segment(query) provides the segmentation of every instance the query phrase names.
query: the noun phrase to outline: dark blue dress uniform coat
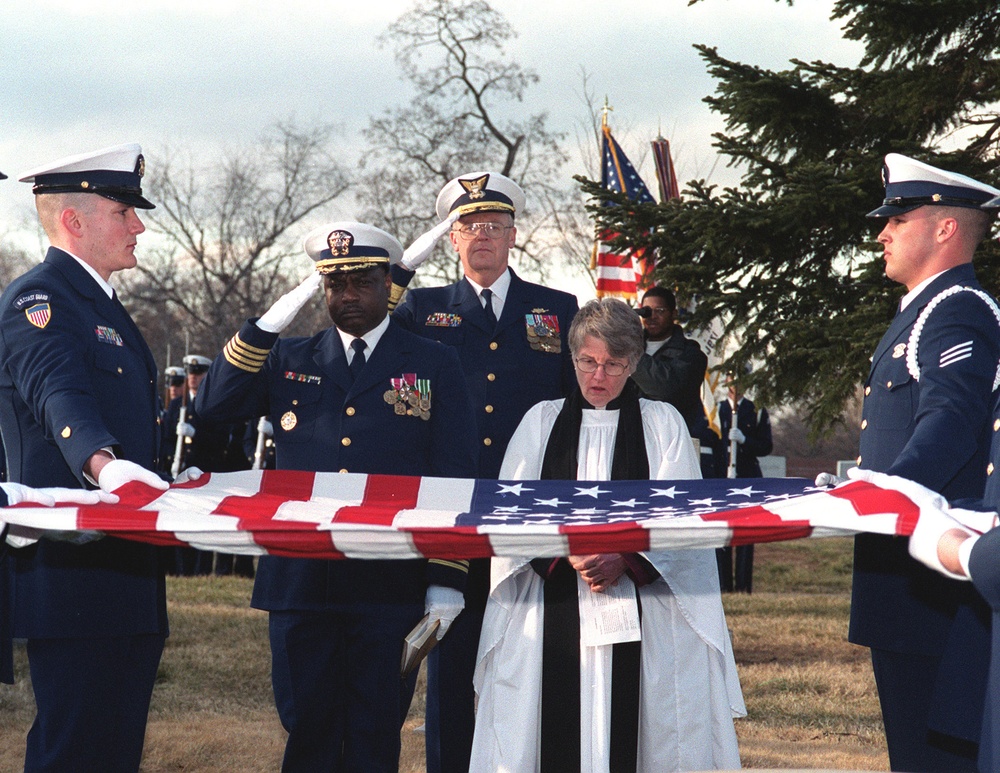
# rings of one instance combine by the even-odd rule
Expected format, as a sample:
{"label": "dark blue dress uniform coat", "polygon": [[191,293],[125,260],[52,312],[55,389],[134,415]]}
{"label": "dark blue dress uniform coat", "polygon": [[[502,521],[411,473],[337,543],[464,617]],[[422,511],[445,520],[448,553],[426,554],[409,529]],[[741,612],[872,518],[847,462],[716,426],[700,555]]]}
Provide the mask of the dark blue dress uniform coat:
{"label": "dark blue dress uniform coat", "polygon": [[[981,496],[986,480],[994,386],[1000,354],[1000,324],[986,303],[972,292],[962,291],[939,302],[922,328],[917,349],[920,379],[915,379],[906,366],[910,335],[922,311],[940,293],[955,284],[980,290],[971,263],[951,269],[937,278],[895,318],[875,351],[865,388],[859,466],[912,479],[945,495],[950,500]],[[907,539],[862,534],[856,538],[849,640],[877,650],[942,658],[939,674],[913,674],[911,679],[935,686],[928,723],[934,731],[978,742],[988,647],[988,612],[969,584],[948,579],[922,566],[907,554]]]}
{"label": "dark blue dress uniform coat", "polygon": [[[456,352],[413,335],[390,323],[356,382],[352,382],[339,333],[332,327],[312,337],[278,339],[275,334],[263,332],[250,321],[215,360],[195,399],[195,412],[208,421],[233,422],[268,414],[274,418],[276,469],[447,477],[475,477],[476,448],[472,433],[471,406]],[[260,559],[252,605],[265,610],[309,610],[362,601],[423,603],[427,584],[425,561],[323,561],[265,556]],[[431,392],[430,420],[396,413],[383,395],[403,373],[416,373],[418,379],[429,379]],[[235,346],[270,354],[258,373],[231,363]]]}
{"label": "dark blue dress uniform coat", "polygon": [[[26,768],[133,770],[139,765],[148,703],[167,627],[164,581],[153,546],[106,537],[82,546],[44,540],[7,555],[10,602],[13,607],[13,636],[27,638],[38,713],[28,738]],[[0,423],[11,480],[33,486],[85,487],[82,466],[100,448],[111,447],[117,456],[155,470],[158,441],[157,368],[142,336],[120,303],[109,298],[88,273],[67,253],[51,247],[44,261],[13,282],[0,298]],[[104,732],[95,737],[93,723],[103,723]],[[109,676],[123,676],[118,685]]]}
{"label": "dark blue dress uniform coat", "polygon": [[[992,645],[990,649],[989,677],[987,686],[979,753],[979,770],[984,771],[994,771],[1000,769],[1000,529],[994,528],[978,540],[970,555],[969,568],[973,584],[992,609]],[[991,498],[993,510],[1000,507],[1000,491]],[[994,456],[994,464],[1000,463],[1000,453]]]}
{"label": "dark blue dress uniform coat", "polygon": [[[410,289],[393,314],[393,320],[406,329],[456,348],[469,386],[476,415],[480,450],[478,478],[497,478],[507,444],[527,410],[540,401],[559,398],[571,391],[576,382],[567,340],[569,326],[578,309],[575,296],[522,280],[509,268],[512,280],[501,316],[493,329],[474,289],[465,279],[445,287]],[[560,353],[532,349],[527,332],[526,316],[533,314],[551,315],[559,321]]]}
{"label": "dark blue dress uniform coat", "polygon": [[[11,480],[33,486],[85,487],[82,468],[93,452],[110,446],[118,456],[154,470],[158,445],[156,365],[143,337],[118,301],[112,301],[77,262],[61,250],[50,248],[44,262],[13,282],[0,298],[0,423]],[[69,638],[166,632],[164,582],[157,568],[154,546],[108,538],[80,546],[44,540],[14,553],[14,635],[22,638]],[[33,307],[50,317],[43,327],[31,323],[25,312]]]}

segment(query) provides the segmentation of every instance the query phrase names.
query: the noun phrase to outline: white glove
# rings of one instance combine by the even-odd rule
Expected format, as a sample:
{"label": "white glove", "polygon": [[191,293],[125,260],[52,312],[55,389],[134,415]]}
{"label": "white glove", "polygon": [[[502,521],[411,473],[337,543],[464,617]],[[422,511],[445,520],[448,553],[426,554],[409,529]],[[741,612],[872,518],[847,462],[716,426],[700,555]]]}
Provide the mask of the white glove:
{"label": "white glove", "polygon": [[737,442],[738,444],[742,444],[745,442],[746,438],[745,434],[737,427],[732,427],[729,433],[729,440]]}
{"label": "white glove", "polygon": [[953,507],[948,510],[948,514],[957,521],[965,528],[977,533],[982,534],[998,526],[998,516],[996,512],[992,511],[979,511]]}
{"label": "white glove", "polygon": [[173,481],[174,484],[181,484],[196,481],[201,478],[204,473],[200,468],[194,467],[188,467],[179,473]]}
{"label": "white glove", "polygon": [[187,422],[179,422],[177,426],[177,434],[188,438],[192,438],[196,435],[196,430],[194,426]]}
{"label": "white glove", "polygon": [[262,331],[274,333],[279,333],[287,327],[301,309],[315,292],[322,282],[322,275],[314,271],[308,276],[295,288],[282,296],[257,320],[256,325]]}
{"label": "white glove", "polygon": [[427,590],[425,600],[425,612],[429,617],[429,624],[439,619],[440,623],[437,633],[437,640],[442,639],[454,621],[464,608],[464,595],[459,591],[449,587],[437,585],[430,585]]}
{"label": "white glove", "polygon": [[258,433],[262,433],[267,437],[273,437],[274,432],[272,422],[265,416],[261,416],[257,426]]}
{"label": "white glove", "polygon": [[9,505],[15,505],[24,502],[29,502],[48,507],[54,506],[56,502],[82,504],[117,503],[119,499],[116,495],[100,490],[92,490],[54,487],[46,488],[33,488],[17,483],[0,483],[0,488],[6,493]]}
{"label": "white glove", "polygon": [[106,464],[101,470],[98,476],[98,484],[103,491],[112,492],[129,482],[139,482],[158,490],[165,490],[169,489],[169,484],[163,480],[155,473],[127,460],[121,459],[114,459]]}
{"label": "white glove", "polygon": [[836,486],[842,483],[846,482],[847,478],[844,478],[831,473],[824,472],[817,475],[813,484],[818,487]]}
{"label": "white glove", "polygon": [[968,537],[976,537],[975,533],[963,527],[959,522],[943,511],[921,507],[919,519],[909,541],[908,549],[911,556],[930,568],[947,577],[960,580],[968,580],[967,575],[954,573],[943,566],[939,556],[939,544],[946,533],[953,530],[963,533]]}
{"label": "white glove", "polygon": [[409,271],[415,271],[432,253],[435,246],[442,237],[451,230],[451,225],[460,217],[460,212],[456,209],[446,219],[415,239],[405,250],[399,263]]}

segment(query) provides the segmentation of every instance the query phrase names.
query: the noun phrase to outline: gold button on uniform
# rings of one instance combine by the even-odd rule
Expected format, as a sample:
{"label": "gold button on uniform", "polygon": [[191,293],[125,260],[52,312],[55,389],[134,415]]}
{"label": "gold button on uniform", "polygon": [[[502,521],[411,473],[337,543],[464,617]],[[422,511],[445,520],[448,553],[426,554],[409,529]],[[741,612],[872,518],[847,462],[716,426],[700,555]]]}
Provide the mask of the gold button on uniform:
{"label": "gold button on uniform", "polygon": [[488,437],[483,439],[483,442],[484,446],[491,446],[492,442],[491,438]]}
{"label": "gold button on uniform", "polygon": [[494,411],[494,407],[491,405],[486,405],[485,408],[485,412],[487,413],[491,413]]}
{"label": "gold button on uniform", "polygon": [[346,447],[351,445],[351,440],[349,437],[345,437],[341,439],[341,444]]}
{"label": "gold button on uniform", "polygon": [[863,419],[861,423],[861,429],[864,430],[867,426],[868,424],[867,419]]}
{"label": "gold button on uniform", "polygon": [[866,392],[864,392],[866,396],[870,395],[871,391],[871,386],[866,386],[865,391]]}
{"label": "gold button on uniform", "polygon": [[498,347],[498,343],[494,341],[489,344],[489,348],[492,350],[496,350]]}
{"label": "gold button on uniform", "polygon": [[72,432],[71,427],[67,426],[62,429],[61,434],[62,438],[67,439],[71,436]]}
{"label": "gold button on uniform", "polygon": [[356,412],[355,408],[353,406],[349,406],[345,411],[347,416],[354,416]]}
{"label": "gold button on uniform", "polygon": [[119,366],[117,369],[118,374],[122,374],[123,373],[123,369]]}
{"label": "gold button on uniform", "polygon": [[298,405],[298,401],[297,399],[293,399],[292,401],[292,405]]}
{"label": "gold button on uniform", "polygon": [[891,390],[893,383],[891,380],[887,382],[886,387]]}
{"label": "gold button on uniform", "polygon": [[856,464],[859,466],[861,465],[862,461],[862,457],[859,455],[856,460]]}
{"label": "gold button on uniform", "polygon": [[994,469],[994,465],[991,461],[987,467],[987,474],[990,475],[993,473]]}
{"label": "gold button on uniform", "polygon": [[343,468],[338,471],[341,473],[346,473],[349,471],[345,468]]}
{"label": "gold button on uniform", "polygon": [[1000,419],[996,419],[994,422],[993,427],[994,431],[1000,431]]}
{"label": "gold button on uniform", "polygon": [[487,380],[493,382],[491,381],[495,381],[496,377],[494,373],[488,373],[487,376]]}

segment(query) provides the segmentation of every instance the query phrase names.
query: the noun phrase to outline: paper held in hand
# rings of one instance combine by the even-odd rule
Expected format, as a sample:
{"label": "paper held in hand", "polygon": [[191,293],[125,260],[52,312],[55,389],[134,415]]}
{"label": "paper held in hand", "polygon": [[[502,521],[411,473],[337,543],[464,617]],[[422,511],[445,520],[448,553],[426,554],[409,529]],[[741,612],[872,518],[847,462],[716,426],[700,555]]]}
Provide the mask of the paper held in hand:
{"label": "paper held in hand", "polygon": [[440,620],[429,621],[429,615],[425,615],[422,619],[407,635],[404,639],[401,666],[401,677],[406,678],[438,643],[437,632],[440,625]]}

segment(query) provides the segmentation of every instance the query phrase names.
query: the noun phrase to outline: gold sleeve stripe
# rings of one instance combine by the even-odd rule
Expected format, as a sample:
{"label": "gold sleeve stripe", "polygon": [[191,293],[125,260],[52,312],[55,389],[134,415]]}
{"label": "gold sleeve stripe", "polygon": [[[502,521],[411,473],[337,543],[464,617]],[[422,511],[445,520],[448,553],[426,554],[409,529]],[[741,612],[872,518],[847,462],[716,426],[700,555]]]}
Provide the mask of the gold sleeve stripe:
{"label": "gold sleeve stripe", "polygon": [[390,288],[388,302],[388,308],[390,312],[394,310],[399,303],[403,298],[406,292],[407,288],[393,282]]}
{"label": "gold sleeve stripe", "polygon": [[460,560],[454,561],[442,559],[430,559],[429,562],[444,567],[467,573],[469,568],[469,564],[468,560]]}
{"label": "gold sleeve stripe", "polygon": [[227,361],[234,366],[250,373],[256,373],[261,370],[269,354],[269,350],[251,346],[242,342],[237,333],[226,345],[224,349],[224,356]]}

